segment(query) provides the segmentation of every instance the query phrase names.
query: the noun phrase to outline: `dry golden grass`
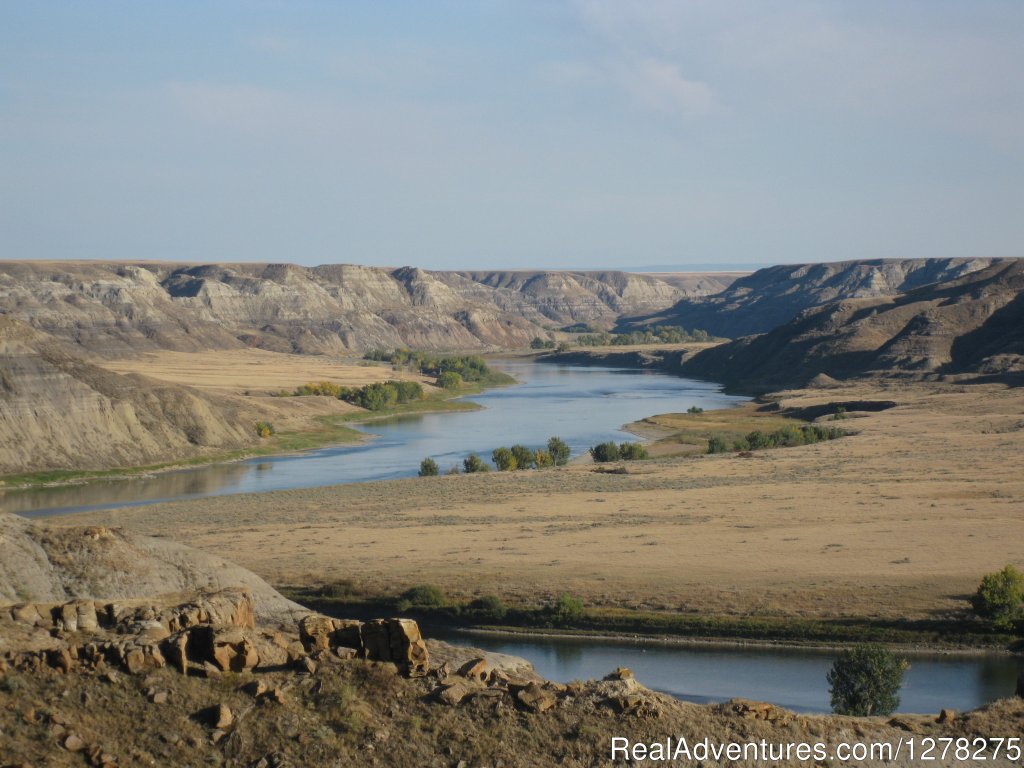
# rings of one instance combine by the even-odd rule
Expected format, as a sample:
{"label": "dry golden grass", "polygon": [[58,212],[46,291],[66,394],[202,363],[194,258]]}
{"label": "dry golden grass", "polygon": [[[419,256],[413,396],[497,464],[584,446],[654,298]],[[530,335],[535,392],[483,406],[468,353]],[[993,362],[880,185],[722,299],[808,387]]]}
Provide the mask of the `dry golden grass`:
{"label": "dry golden grass", "polygon": [[263,393],[284,390],[290,391],[300,384],[316,381],[329,381],[345,386],[355,387],[391,379],[409,379],[426,383],[431,380],[417,374],[393,371],[389,366],[370,363],[354,358],[284,354],[255,349],[240,349],[197,352],[181,352],[165,350],[143,354],[133,359],[106,361],[99,363],[109,370],[122,374],[135,373],[168,382],[221,391]]}
{"label": "dry golden grass", "polygon": [[[598,474],[587,464],[537,472],[430,478],[205,499],[68,517],[67,524],[105,523],[176,538],[226,556],[278,584],[347,578],[394,591],[415,583],[437,583],[458,595],[493,592],[516,602],[573,591],[594,605],[621,605],[739,615],[920,617],[963,609],[982,574],[1010,563],[1022,565],[1024,478],[1024,390],[994,386],[918,385],[889,383],[784,394],[782,405],[800,407],[843,400],[886,399],[900,403],[892,410],[854,415],[840,425],[857,433],[828,443],[758,452],[751,458],[703,455],[633,463],[625,475]],[[683,424],[685,416],[661,422]]]}

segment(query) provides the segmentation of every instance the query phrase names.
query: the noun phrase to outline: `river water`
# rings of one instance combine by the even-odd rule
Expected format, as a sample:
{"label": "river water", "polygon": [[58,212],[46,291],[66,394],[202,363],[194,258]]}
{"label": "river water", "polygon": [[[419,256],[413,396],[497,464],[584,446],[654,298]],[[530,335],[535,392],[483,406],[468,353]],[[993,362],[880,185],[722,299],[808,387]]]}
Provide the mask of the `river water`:
{"label": "river water", "polygon": [[[834,652],[808,649],[618,641],[603,639],[528,637],[466,633],[426,627],[428,636],[491,651],[527,658],[543,677],[561,682],[601,678],[619,666],[630,667],[639,681],[648,687],[688,701],[703,703],[724,701],[736,697],[770,702],[800,712],[830,712],[829,692],[826,675],[836,657]],[[910,662],[901,691],[900,713],[937,713],[943,708],[966,711],[996,699],[1013,696],[1021,661],[1009,655],[915,655],[908,656]]]}
{"label": "river water", "polygon": [[[637,439],[621,430],[622,425],[654,414],[685,411],[691,404],[708,409],[731,407],[745,399],[724,394],[717,385],[652,372],[503,361],[494,366],[515,376],[520,383],[471,397],[485,408],[477,411],[412,415],[359,426],[372,437],[366,444],[328,447],[293,456],[269,457],[122,480],[57,488],[0,493],[0,509],[36,517],[107,507],[137,505],[166,500],[368,481],[415,475],[422,458],[432,456],[444,471],[473,451],[487,458],[494,447],[516,443],[539,447],[552,435],[560,435],[577,455],[599,441]],[[650,687],[693,701],[718,701],[737,696],[765,700],[801,711],[828,711],[829,705],[825,676],[834,656],[812,651],[763,648],[717,648],[577,640],[501,638],[458,635],[448,639],[528,658],[543,676],[560,681],[600,677],[620,665],[628,666]],[[1018,662],[1011,657],[914,657],[903,691],[902,711],[934,712],[943,707],[968,709],[1014,692]]]}
{"label": "river water", "polygon": [[658,413],[685,411],[691,404],[708,409],[730,407],[746,399],[723,394],[718,385],[652,372],[621,369],[540,364],[529,361],[498,361],[492,366],[515,376],[519,384],[490,390],[471,397],[483,410],[410,415],[354,426],[372,436],[365,444],[332,446],[291,456],[264,457],[128,479],[25,491],[0,492],[0,509],[32,517],[203,496],[258,492],[415,476],[421,460],[430,455],[444,471],[473,451],[488,459],[493,448],[518,443],[540,448],[554,434],[568,442],[575,456],[602,440],[636,440],[620,429],[624,424]]}

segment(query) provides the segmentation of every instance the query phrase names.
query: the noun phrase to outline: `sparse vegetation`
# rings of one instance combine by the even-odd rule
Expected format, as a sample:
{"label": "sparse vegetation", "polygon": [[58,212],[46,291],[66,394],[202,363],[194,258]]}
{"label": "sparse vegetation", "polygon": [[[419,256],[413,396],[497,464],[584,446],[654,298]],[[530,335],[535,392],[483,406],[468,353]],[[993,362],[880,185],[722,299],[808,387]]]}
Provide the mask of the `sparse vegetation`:
{"label": "sparse vegetation", "polygon": [[900,701],[899,692],[908,662],[882,646],[860,645],[841,652],[827,676],[830,689],[832,710],[838,714],[858,716],[889,715],[897,709]]}
{"label": "sparse vegetation", "polygon": [[433,459],[428,457],[422,460],[418,474],[420,477],[437,476],[439,473],[439,468],[437,464]]}
{"label": "sparse vegetation", "polygon": [[[754,430],[732,444],[731,451],[748,451],[782,447],[792,447],[836,439],[847,435],[846,430],[836,427],[826,427],[814,424],[800,426],[789,425],[774,431]],[[729,452],[730,448],[721,436],[712,436],[708,441],[707,453],[712,454]]]}
{"label": "sparse vegetation", "polygon": [[1024,629],[1024,574],[1012,565],[1008,565],[999,571],[985,575],[971,600],[974,611],[978,616],[988,620],[996,627],[1002,630]]}
{"label": "sparse vegetation", "polygon": [[[439,378],[438,385],[450,389],[454,386],[445,387],[439,379],[444,373],[454,373],[461,377],[461,381],[489,385],[497,385],[511,383],[515,380],[506,374],[492,370],[480,355],[445,356],[437,356],[430,353],[401,348],[393,351],[374,350],[365,354],[364,359],[389,362],[395,370],[404,369]],[[450,377],[446,377],[445,381],[455,381]]]}
{"label": "sparse vegetation", "polygon": [[576,341],[579,346],[615,346],[665,344],[674,344],[692,342],[707,342],[713,338],[707,331],[700,329],[688,330],[678,326],[663,326],[659,325],[628,333],[613,334],[606,331],[600,331],[596,333],[584,333],[578,336]]}
{"label": "sparse vegetation", "polygon": [[729,443],[722,436],[713,436],[708,441],[708,446],[707,453],[711,454],[726,453],[730,451]]}
{"label": "sparse vegetation", "polygon": [[847,409],[843,406],[837,406],[834,412],[829,420],[834,421],[844,420],[848,418]]}

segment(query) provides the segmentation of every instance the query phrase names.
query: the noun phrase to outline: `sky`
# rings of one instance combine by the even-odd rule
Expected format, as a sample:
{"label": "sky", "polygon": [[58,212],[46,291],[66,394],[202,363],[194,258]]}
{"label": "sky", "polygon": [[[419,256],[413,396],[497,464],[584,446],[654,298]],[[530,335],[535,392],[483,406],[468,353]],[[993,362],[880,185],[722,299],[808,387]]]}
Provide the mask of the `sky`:
{"label": "sky", "polygon": [[777,0],[524,0],[463,2],[133,1],[76,3],[8,0],[0,7],[0,259],[97,259],[349,263],[432,268],[636,268],[645,265],[755,265],[862,258],[1024,256],[1024,3],[1019,0]]}

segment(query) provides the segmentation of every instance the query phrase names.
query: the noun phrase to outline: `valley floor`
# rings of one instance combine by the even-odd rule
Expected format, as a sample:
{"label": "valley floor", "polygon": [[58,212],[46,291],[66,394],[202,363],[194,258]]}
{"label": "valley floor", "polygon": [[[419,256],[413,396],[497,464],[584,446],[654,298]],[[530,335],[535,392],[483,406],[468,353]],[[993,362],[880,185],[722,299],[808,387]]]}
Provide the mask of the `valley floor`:
{"label": "valley floor", "polygon": [[[416,479],[211,498],[55,518],[52,524],[114,524],[137,532],[173,538],[234,560],[277,585],[306,585],[352,580],[361,591],[394,594],[413,584],[435,583],[457,598],[494,592],[512,605],[535,603],[568,591],[595,607],[625,607],[730,616],[929,618],[960,613],[983,574],[1011,562],[1021,566],[1019,542],[1024,539],[1024,480],[1017,457],[1024,455],[1024,390],[988,385],[932,385],[889,382],[781,394],[782,408],[801,408],[841,401],[893,400],[898,406],[876,413],[853,413],[841,423],[853,435],[826,443],[756,452],[750,457],[693,455],[630,463],[626,474],[599,473],[586,464],[540,471]],[[662,420],[666,434],[679,424]]]}

